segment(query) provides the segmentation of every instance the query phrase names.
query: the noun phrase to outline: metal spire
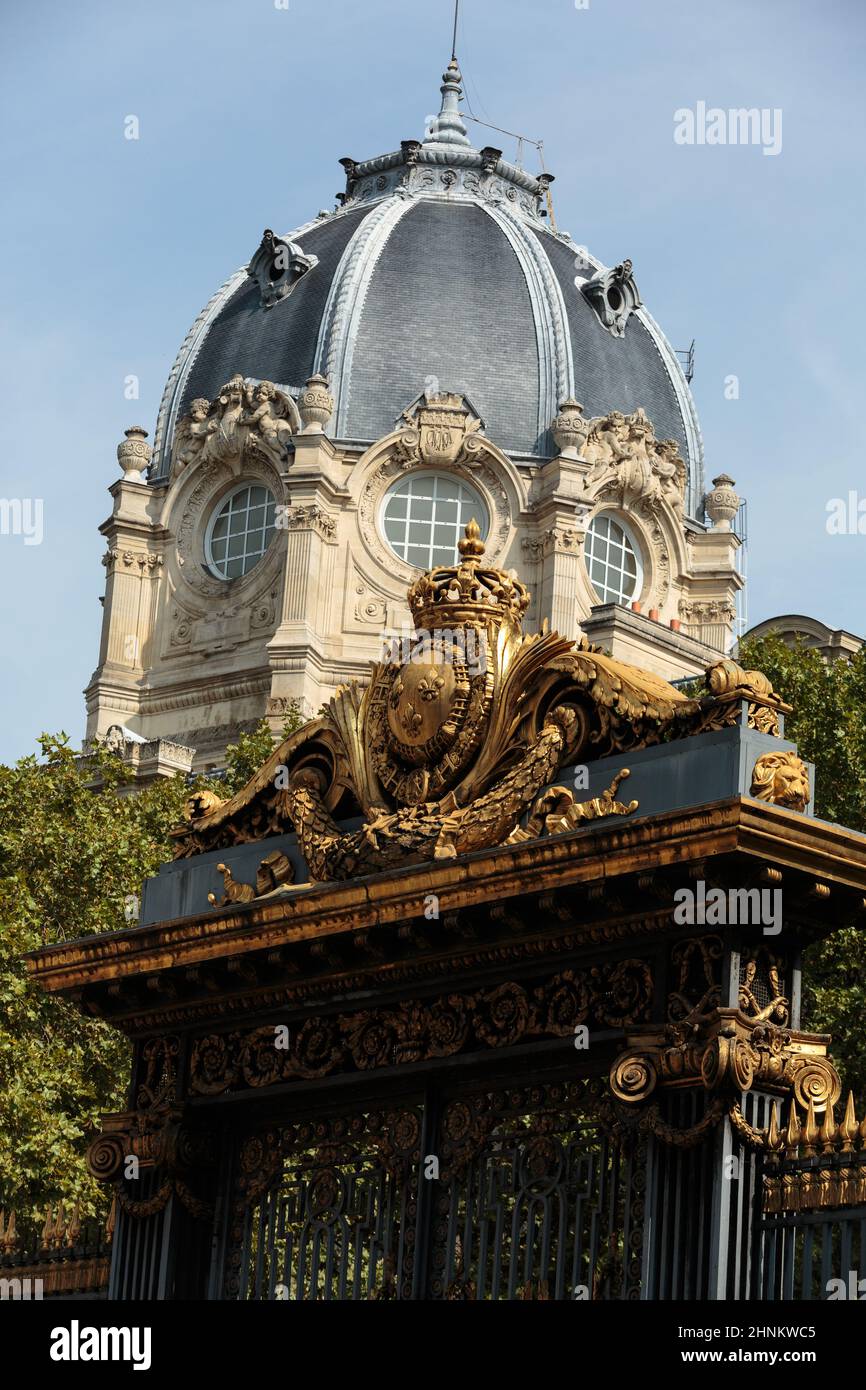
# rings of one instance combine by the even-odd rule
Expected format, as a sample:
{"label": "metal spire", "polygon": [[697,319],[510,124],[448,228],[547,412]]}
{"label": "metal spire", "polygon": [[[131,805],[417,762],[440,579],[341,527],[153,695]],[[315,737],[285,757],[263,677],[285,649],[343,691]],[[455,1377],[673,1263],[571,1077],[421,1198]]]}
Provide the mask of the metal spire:
{"label": "metal spire", "polygon": [[442,102],[439,114],[432,122],[424,142],[425,145],[440,144],[453,146],[472,147],[458,104],[462,97],[462,76],[456,58],[452,58],[443,76],[443,83],[440,89],[442,96]]}
{"label": "metal spire", "polygon": [[432,122],[424,141],[425,146],[430,144],[472,147],[465,124],[459,110],[459,103],[462,98],[462,77],[456,57],[456,43],[459,8],[459,0],[455,0],[451,61],[442,76],[443,84],[440,89],[442,96],[440,112]]}

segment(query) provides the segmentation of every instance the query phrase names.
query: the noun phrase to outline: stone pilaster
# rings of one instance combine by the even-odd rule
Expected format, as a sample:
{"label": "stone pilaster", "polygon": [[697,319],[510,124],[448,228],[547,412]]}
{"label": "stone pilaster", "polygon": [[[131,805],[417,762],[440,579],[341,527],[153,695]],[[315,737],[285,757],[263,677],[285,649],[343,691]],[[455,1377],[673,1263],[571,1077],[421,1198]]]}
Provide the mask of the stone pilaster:
{"label": "stone pilaster", "polygon": [[569,458],[564,453],[544,467],[534,507],[535,527],[533,533],[524,538],[523,549],[527,559],[536,562],[536,619],[540,625],[546,618],[551,629],[569,638],[577,638],[580,628],[580,602],[583,546],[585,530],[584,517],[588,510],[583,482],[587,465],[577,457]]}
{"label": "stone pilaster", "polygon": [[140,704],[141,685],[146,672],[156,659],[152,647],[164,562],[164,535],[156,519],[163,489],[150,489],[139,470],[149,461],[149,447],[144,444],[144,430],[127,430],[127,441],[119,446],[118,456],[125,475],[110,487],[113,505],[112,516],[99,528],[109,544],[102,560],[107,572],[99,663],[86,692],[88,714],[87,737],[103,734],[114,723],[134,727]]}
{"label": "stone pilaster", "polygon": [[678,615],[684,632],[699,641],[721,650],[727,650],[733,642],[737,595],[743,587],[744,579],[736,567],[736,559],[741,543],[740,539],[732,530],[715,527],[707,531],[691,533],[688,540],[690,563],[688,576],[681,592]]}
{"label": "stone pilaster", "polygon": [[318,708],[322,697],[320,682],[328,645],[327,634],[334,629],[331,600],[334,588],[339,513],[348,496],[342,481],[342,469],[333,445],[322,433],[315,431],[296,437],[294,460],[285,480],[289,500],[278,514],[278,524],[288,532],[279,624],[268,646],[268,660],[272,672],[269,711],[275,730],[281,726],[284,701],[297,700],[309,716]]}

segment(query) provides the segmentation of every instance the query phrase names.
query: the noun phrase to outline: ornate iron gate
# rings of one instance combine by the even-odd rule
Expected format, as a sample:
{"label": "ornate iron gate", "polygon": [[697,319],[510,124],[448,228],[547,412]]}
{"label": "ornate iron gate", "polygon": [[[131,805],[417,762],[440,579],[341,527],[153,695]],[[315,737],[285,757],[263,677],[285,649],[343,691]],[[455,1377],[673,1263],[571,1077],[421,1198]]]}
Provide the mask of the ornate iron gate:
{"label": "ornate iron gate", "polygon": [[791,1212],[765,1217],[761,1224],[761,1262],[757,1275],[755,1296],[767,1300],[824,1300],[831,1296],[846,1298],[863,1298],[857,1286],[866,1279],[866,1206],[853,1208],[808,1212]]}
{"label": "ornate iron gate", "polygon": [[369,1105],[353,1113],[298,1120],[249,1135],[240,1142],[226,1296],[244,1299],[335,1300],[402,1299],[620,1299],[640,1296],[645,1151],[639,1142],[626,1146],[599,1129],[590,1084],[578,1082],[505,1088],[445,1097],[431,1094],[393,1109]]}
{"label": "ornate iron gate", "polygon": [[753,1297],[769,1300],[859,1298],[866,1294],[866,1212],[864,1170],[866,1154],[852,1152],[777,1159],[769,1168],[764,1183],[764,1209],[759,1218]]}

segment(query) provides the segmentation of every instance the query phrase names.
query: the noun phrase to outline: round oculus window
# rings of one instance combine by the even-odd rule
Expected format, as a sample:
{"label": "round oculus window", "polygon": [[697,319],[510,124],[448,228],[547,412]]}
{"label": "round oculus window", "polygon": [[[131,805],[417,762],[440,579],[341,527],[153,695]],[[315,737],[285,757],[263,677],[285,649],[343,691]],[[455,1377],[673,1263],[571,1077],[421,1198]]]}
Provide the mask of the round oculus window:
{"label": "round oculus window", "polygon": [[473,519],[478,523],[482,538],[486,538],[489,525],[488,510],[479,493],[466,483],[452,475],[429,472],[412,473],[391,487],[385,497],[382,510],[382,527],[387,541],[396,555],[413,567],[426,571],[436,567],[452,565],[459,559],[458,542],[463,536],[467,525]]}
{"label": "round oculus window", "polygon": [[227,580],[243,577],[259,562],[269,545],[275,530],[275,499],[264,485],[252,484],[235,488],[216,508],[208,525],[205,538],[205,554],[208,565],[218,577]]}
{"label": "round oculus window", "polygon": [[585,562],[590,580],[602,603],[629,604],[639,592],[642,581],[642,570],[637,546],[625,525],[611,514],[601,513],[594,517],[587,529],[585,541]]}

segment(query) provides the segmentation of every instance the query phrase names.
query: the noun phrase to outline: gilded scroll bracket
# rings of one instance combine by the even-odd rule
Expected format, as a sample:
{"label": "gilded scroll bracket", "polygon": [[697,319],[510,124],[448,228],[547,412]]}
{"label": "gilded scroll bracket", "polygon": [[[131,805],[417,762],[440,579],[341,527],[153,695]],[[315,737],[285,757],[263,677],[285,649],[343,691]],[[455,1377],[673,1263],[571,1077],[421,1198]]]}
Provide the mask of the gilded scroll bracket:
{"label": "gilded scroll bracket", "polygon": [[[191,1185],[215,1163],[215,1139],[211,1131],[195,1123],[177,1095],[178,1040],[174,1035],[150,1039],[143,1046],[140,1058],[142,1072],[136,1091],[135,1109],[103,1115],[101,1129],[88,1146],[87,1163],[91,1174],[100,1182],[113,1185],[119,1205],[132,1217],[148,1217],[162,1210],[174,1193],[194,1218],[208,1219],[213,1207],[196,1194]],[[160,1185],[146,1197],[138,1198],[134,1196],[134,1182],[147,1171],[155,1175]]]}
{"label": "gilded scroll bracket", "polygon": [[716,1008],[702,1016],[702,1022],[688,1027],[681,1023],[635,1029],[628,1034],[626,1048],[612,1063],[609,1083],[614,1097],[628,1105],[644,1105],[659,1089],[702,1086],[705,1091],[733,1102],[754,1087],[794,1100],[799,1107],[820,1111],[833,1106],[841,1093],[840,1078],[827,1054],[828,1037],[786,1028],[763,1018],[748,1017],[741,1008]]}

